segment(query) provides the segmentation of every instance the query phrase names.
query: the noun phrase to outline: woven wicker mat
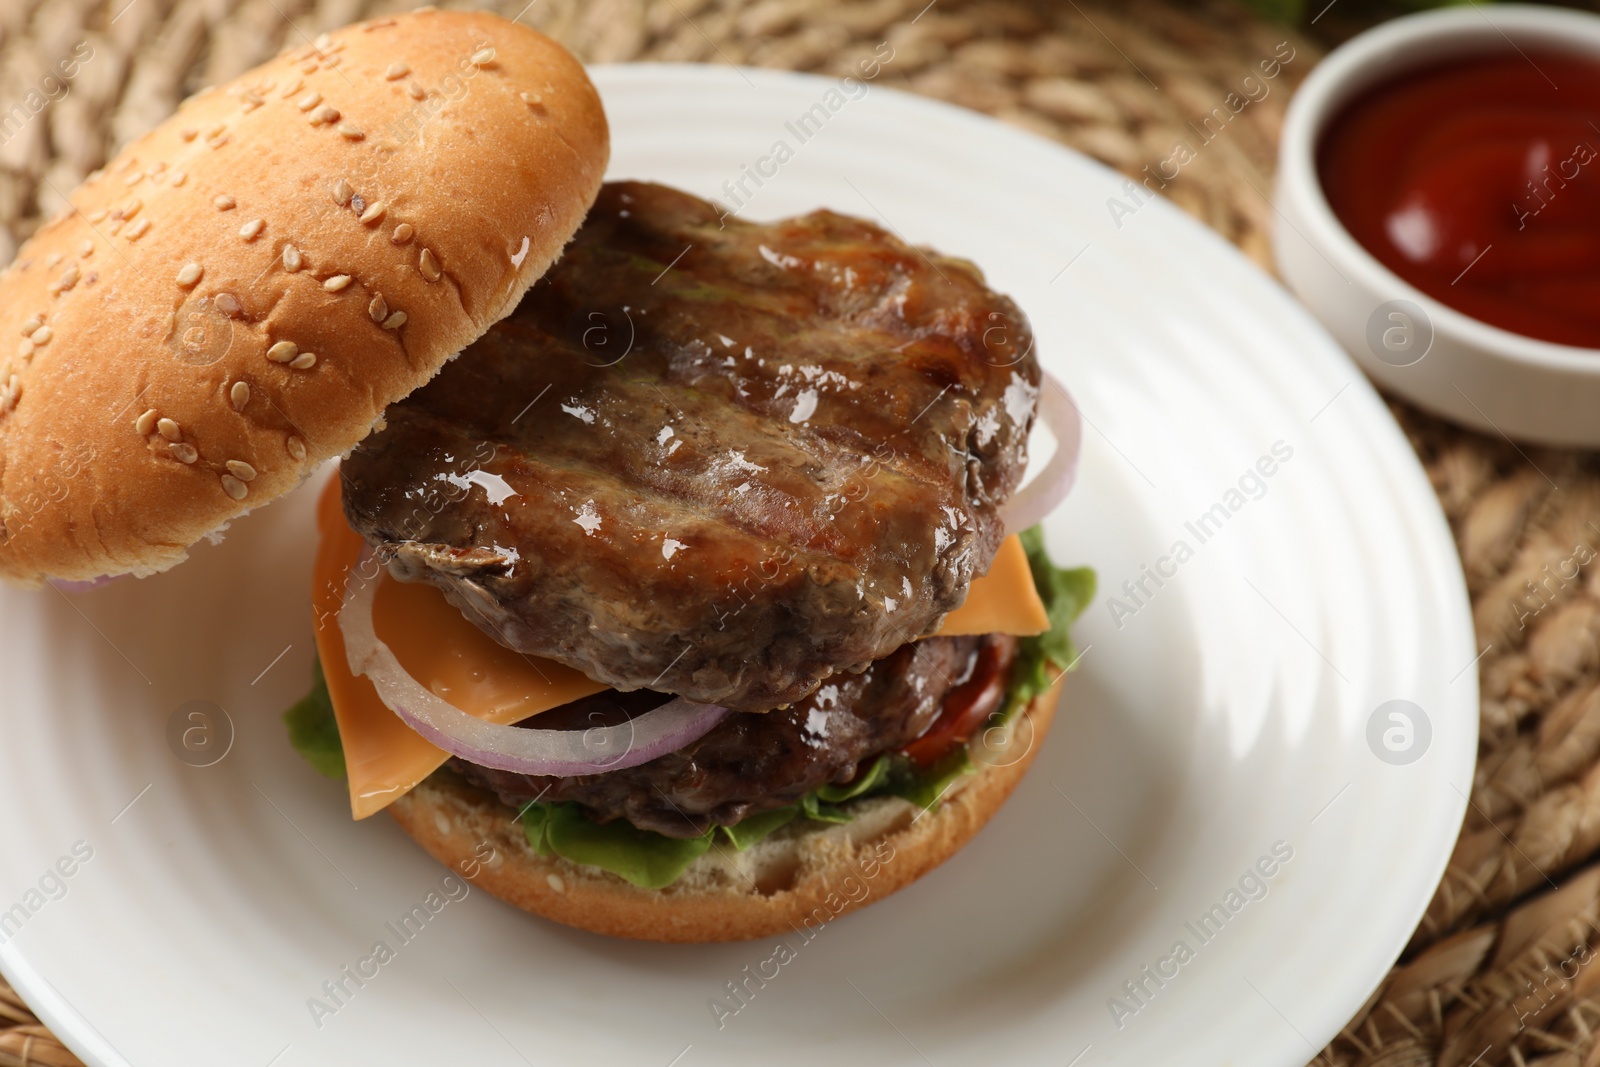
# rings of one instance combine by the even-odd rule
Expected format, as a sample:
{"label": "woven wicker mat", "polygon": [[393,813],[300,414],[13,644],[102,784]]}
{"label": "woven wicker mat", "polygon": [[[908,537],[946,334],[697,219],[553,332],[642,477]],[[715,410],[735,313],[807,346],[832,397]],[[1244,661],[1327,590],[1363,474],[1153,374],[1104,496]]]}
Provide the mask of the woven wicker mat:
{"label": "woven wicker mat", "polygon": [[[1482,742],[1471,807],[1448,872],[1399,967],[1331,1046],[1306,1058],[1338,1065],[1519,1065],[1600,1067],[1600,967],[1590,967],[1600,908],[1600,566],[1572,571],[1600,546],[1600,466],[1592,454],[1528,449],[1447,426],[1396,402],[1393,408],[1426,466],[1455,532],[1473,599],[1480,649]],[[1075,147],[1131,174],[1159,159],[1283,40],[1296,50],[1268,96],[1248,108],[1168,189],[1168,195],[1270,269],[1267,241],[1275,144],[1287,95],[1322,52],[1318,44],[1223,1],[1193,6],[1080,0],[1059,6],[992,0],[757,0],[509,0],[489,5],[553,34],[588,61],[665,60],[752,64],[841,74],[886,38],[896,53],[879,80],[977,109]],[[0,0],[0,103],[20,102],[53,62],[87,39],[95,51],[68,92],[0,148],[0,263],[89,171],[203,85],[225,80],[280,50],[359,18],[413,6],[384,0]],[[0,1067],[78,1063],[0,982]]]}

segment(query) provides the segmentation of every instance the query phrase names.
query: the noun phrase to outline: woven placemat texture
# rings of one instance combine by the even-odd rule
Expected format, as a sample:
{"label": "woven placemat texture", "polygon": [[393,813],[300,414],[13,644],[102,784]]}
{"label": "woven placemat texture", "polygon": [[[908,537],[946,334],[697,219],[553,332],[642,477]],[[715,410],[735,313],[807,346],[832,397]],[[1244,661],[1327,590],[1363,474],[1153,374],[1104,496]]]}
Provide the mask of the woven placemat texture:
{"label": "woven placemat texture", "polygon": [[[1394,410],[1424,462],[1457,537],[1473,599],[1479,639],[1483,738],[1469,814],[1447,874],[1402,961],[1350,1025],[1314,1062],[1365,1067],[1413,1065],[1600,1067],[1600,968],[1589,967],[1600,916],[1600,830],[1600,568],[1583,565],[1600,552],[1600,466],[1590,454],[1528,449],[1463,431],[1395,403]],[[1200,4],[927,0],[513,0],[485,5],[550,33],[591,63],[650,60],[738,63],[842,75],[886,40],[895,50],[878,81],[980,110],[1078,149],[1140,179],[1180,142],[1207,144],[1164,193],[1269,268],[1270,185],[1277,138],[1288,95],[1321,53],[1312,41],[1223,0]],[[0,127],[0,263],[65,199],[65,194],[120,146],[167,115],[185,95],[349,22],[414,5],[376,0],[0,0],[0,112],[27,99],[56,60],[93,49],[68,91],[14,131]],[[78,1063],[0,983],[0,1067]],[[1232,92],[1253,96],[1220,136],[1205,137],[1201,124]],[[1281,65],[1274,78],[1245,94],[1243,80],[1271,58]]]}

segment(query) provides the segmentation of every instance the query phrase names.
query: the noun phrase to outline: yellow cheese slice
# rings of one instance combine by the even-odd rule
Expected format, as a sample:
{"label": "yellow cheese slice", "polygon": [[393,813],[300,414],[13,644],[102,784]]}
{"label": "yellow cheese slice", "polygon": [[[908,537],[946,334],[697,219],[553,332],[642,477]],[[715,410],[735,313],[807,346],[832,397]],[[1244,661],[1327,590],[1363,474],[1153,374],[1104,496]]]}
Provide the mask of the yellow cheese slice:
{"label": "yellow cheese slice", "polygon": [[[513,652],[484,635],[432,586],[397,582],[375,566],[354,579],[375,581],[373,627],[409,674],[444,699],[489,722],[509,724],[607,688],[566,666]],[[364,541],[345,523],[336,476],[321,497],[318,514],[320,541],[315,570],[315,638],[344,748],[352,813],[357,820],[376,813],[406,793],[449,758],[446,752],[422,738],[381,702],[370,680],[350,673],[338,617],[349,570],[357,563]]]}
{"label": "yellow cheese slice", "polygon": [[[354,579],[374,581],[373,628],[409,674],[442,698],[480,718],[498,724],[510,724],[607,688],[566,666],[506,649],[472,624],[430,584],[397,582],[376,566]],[[404,795],[445,762],[449,754],[422,738],[382,703],[369,679],[351,674],[338,621],[348,573],[358,562],[364,540],[345,523],[337,477],[330,479],[318,505],[319,542],[313,594],[316,642],[344,749],[352,813],[357,820],[368,817]],[[1048,618],[1036,591],[1019,541],[1014,536],[1003,542],[988,575],[972,582],[965,605],[948,615],[940,636],[998,633],[1033,635],[1048,629]]]}
{"label": "yellow cheese slice", "polygon": [[1031,637],[1049,629],[1049,619],[1032,577],[1025,551],[1018,537],[1013,535],[1005,539],[996,553],[988,573],[970,583],[967,598],[963,605],[948,614],[936,636],[964,636],[996,633]]}

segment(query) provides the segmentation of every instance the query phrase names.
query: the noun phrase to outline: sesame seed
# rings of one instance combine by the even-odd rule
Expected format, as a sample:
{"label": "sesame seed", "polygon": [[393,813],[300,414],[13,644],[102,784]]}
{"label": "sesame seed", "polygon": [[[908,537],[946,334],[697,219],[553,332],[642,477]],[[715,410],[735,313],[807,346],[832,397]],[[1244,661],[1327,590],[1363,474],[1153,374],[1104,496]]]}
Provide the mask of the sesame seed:
{"label": "sesame seed", "polygon": [[386,80],[394,81],[406,76],[410,72],[408,66],[402,62],[394,62],[387,69],[385,75]]}
{"label": "sesame seed", "polygon": [[236,381],[230,389],[230,400],[233,407],[236,411],[242,411],[249,401],[251,392],[249,384],[243,381]]}
{"label": "sesame seed", "polygon": [[80,256],[87,257],[93,254],[94,248],[93,240],[86,239],[80,243]]}
{"label": "sesame seed", "polygon": [[381,323],[388,317],[388,307],[381,294],[376,294],[369,304],[369,314],[373,321]]}
{"label": "sesame seed", "polygon": [[339,133],[348,140],[357,141],[364,139],[365,135],[361,129],[350,124],[346,123],[339,126]]}
{"label": "sesame seed", "polygon": [[142,209],[142,200],[136,197],[130,199],[125,205],[116,212],[117,217],[124,220],[132,219]]}
{"label": "sesame seed", "polygon": [[180,442],[168,444],[168,450],[173,458],[184,464],[194,464],[200,456],[197,450],[192,444]]}
{"label": "sesame seed", "polygon": [[423,248],[419,257],[419,272],[430,282],[437,281],[441,275],[441,270],[431,250]]}
{"label": "sesame seed", "polygon": [[396,311],[385,319],[382,323],[382,328],[390,330],[395,330],[404,325],[407,320],[407,315],[402,311]]}
{"label": "sesame seed", "polygon": [[475,53],[471,58],[472,64],[479,67],[485,67],[492,63],[495,59],[496,53],[493,48],[485,48]]}
{"label": "sesame seed", "polygon": [[42,346],[49,343],[53,336],[53,331],[51,327],[44,325],[38,328],[28,339],[36,346]]}
{"label": "sesame seed", "polygon": [[148,435],[154,431],[158,417],[158,411],[153,408],[147,410],[138,417],[135,422],[136,431],[142,435]]}
{"label": "sesame seed", "polygon": [[304,74],[309,75],[314,73],[318,70],[318,66],[316,62],[312,60],[308,60],[301,64],[299,69]]}
{"label": "sesame seed", "polygon": [[297,461],[305,459],[307,452],[305,443],[299,436],[291,436],[286,441],[286,448],[291,457]]}
{"label": "sesame seed", "polygon": [[25,339],[19,343],[18,352],[18,357],[24,360],[30,360],[34,353],[35,345],[30,339]]}
{"label": "sesame seed", "polygon": [[386,204],[382,201],[377,201],[368,206],[360,216],[359,221],[364,224],[371,225],[382,219],[386,212]]}
{"label": "sesame seed", "polygon": [[332,39],[328,33],[324,32],[315,39],[315,47],[319,52],[327,50],[332,43]]}
{"label": "sesame seed", "polygon": [[145,175],[141,172],[136,172],[128,176],[125,180],[125,185],[131,187],[135,185],[143,179]]}
{"label": "sesame seed", "polygon": [[199,263],[190,262],[181,268],[176,279],[178,286],[186,288],[192,287],[199,281],[203,273],[203,268]]}
{"label": "sesame seed", "polygon": [[230,317],[238,315],[243,308],[237,297],[230,293],[223,292],[217,295],[215,299],[215,303],[218,310]]}
{"label": "sesame seed", "polygon": [[213,149],[218,149],[225,145],[229,140],[229,136],[224,135],[208,142]]}
{"label": "sesame seed", "polygon": [[42,316],[36,314],[28,319],[23,325],[21,330],[22,336],[29,336],[35,331],[45,324]]}
{"label": "sesame seed", "polygon": [[198,135],[198,130],[191,128],[185,128],[180,131],[179,136],[185,142],[192,142]]}
{"label": "sesame seed", "polygon": [[281,363],[287,363],[293,360],[299,353],[298,347],[295,343],[288,341],[279,341],[270,346],[266,354],[269,360]]}
{"label": "sesame seed", "polygon": [[167,168],[166,162],[162,161],[158,161],[151,166],[149,173],[152,177],[163,173]]}
{"label": "sesame seed", "polygon": [[253,239],[260,234],[264,226],[264,219],[254,219],[242,226],[239,232],[241,237],[248,241]]}
{"label": "sesame seed", "polygon": [[359,194],[353,194],[349,205],[358,215],[365,211],[366,205],[366,200]]}
{"label": "sesame seed", "polygon": [[342,61],[342,57],[334,53],[323,60],[323,66],[329,69],[336,68]]}
{"label": "sesame seed", "polygon": [[302,352],[288,363],[293,369],[302,370],[310,369],[317,361],[315,354],[308,352]]}
{"label": "sesame seed", "polygon": [[229,497],[236,501],[244,499],[248,492],[248,487],[243,481],[230,474],[223,474],[220,478],[222,487]]}
{"label": "sesame seed", "polygon": [[230,473],[242,481],[247,482],[251,481],[258,475],[256,470],[250,463],[240,460],[228,460],[225,465]]}
{"label": "sesame seed", "polygon": [[150,223],[148,219],[140,219],[130,228],[126,236],[129,241],[133,241],[138,239],[144,235],[150,228]]}
{"label": "sesame seed", "polygon": [[220,211],[225,211],[230,210],[236,207],[236,202],[234,198],[228,195],[219,195],[214,200],[214,206]]}
{"label": "sesame seed", "polygon": [[412,82],[407,85],[408,94],[414,99],[419,100],[424,99],[427,95],[425,90],[416,82]]}
{"label": "sesame seed", "polygon": [[257,108],[261,107],[265,102],[260,96],[252,92],[244,94],[243,101],[243,107],[246,112],[252,111]]}
{"label": "sesame seed", "polygon": [[185,171],[174,171],[171,180],[172,187],[180,187],[185,183],[187,175]]}
{"label": "sesame seed", "polygon": [[60,253],[52,252],[45,259],[44,264],[47,268],[51,268],[62,262],[63,257]]}
{"label": "sesame seed", "polygon": [[303,88],[304,84],[303,79],[295,79],[292,83],[287,86],[281,95],[281,99],[289,99],[297,93]]}
{"label": "sesame seed", "polygon": [[180,441],[182,436],[180,425],[170,418],[162,417],[157,420],[156,428],[160,435],[170,441]]}
{"label": "sesame seed", "polygon": [[322,102],[322,97],[319,92],[313,91],[305,95],[301,100],[296,103],[297,108],[303,112],[308,112]]}
{"label": "sesame seed", "polygon": [[401,223],[395,229],[391,239],[394,244],[403,246],[411,240],[414,234],[414,228],[408,223]]}
{"label": "sesame seed", "polygon": [[222,136],[227,132],[227,128],[225,124],[219,123],[210,128],[206,133],[207,140],[214,140]]}
{"label": "sesame seed", "polygon": [[109,213],[106,209],[100,209],[89,215],[87,220],[92,224],[98,224],[104,221],[107,217]]}
{"label": "sesame seed", "polygon": [[285,269],[290,272],[295,272],[301,269],[303,263],[302,254],[293,244],[285,244],[282,251],[282,263]]}
{"label": "sesame seed", "polygon": [[336,292],[340,291],[349,285],[352,279],[350,275],[341,274],[326,279],[323,283],[324,289],[330,292]]}
{"label": "sesame seed", "polygon": [[334,201],[342,206],[348,205],[354,193],[353,189],[345,179],[341,178],[334,184],[332,192]]}
{"label": "sesame seed", "polygon": [[323,107],[311,116],[311,121],[313,125],[317,125],[325,123],[335,123],[340,119],[341,115],[337,109],[330,107]]}
{"label": "sesame seed", "polygon": [[51,291],[57,294],[70,289],[78,282],[80,275],[79,268],[75,265],[71,265],[50,287]]}
{"label": "sesame seed", "polygon": [[523,102],[530,107],[539,107],[542,103],[542,97],[538,94],[534,94],[522,91],[519,95]]}

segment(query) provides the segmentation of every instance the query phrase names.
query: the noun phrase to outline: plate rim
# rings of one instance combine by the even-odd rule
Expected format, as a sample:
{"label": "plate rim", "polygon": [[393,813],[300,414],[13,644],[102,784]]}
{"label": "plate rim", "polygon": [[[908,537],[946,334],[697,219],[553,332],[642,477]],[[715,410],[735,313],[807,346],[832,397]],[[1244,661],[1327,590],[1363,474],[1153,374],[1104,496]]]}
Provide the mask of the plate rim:
{"label": "plate rim", "polygon": [[[1156,213],[1212,246],[1213,254],[1235,257],[1233,262],[1276,291],[1282,310],[1299,319],[1303,332],[1316,335],[1326,356],[1341,362],[1351,374],[1353,390],[1367,394],[1368,408],[1379,415],[1407,460],[1406,477],[1429,513],[1433,530],[1427,535],[1447,565],[1453,604],[1437,606],[1464,628],[1470,643],[1475,642],[1470,600],[1459,552],[1441,504],[1414,449],[1368,377],[1282,281],[1254,262],[1230,241],[1171,202],[1155,198]],[[0,946],[0,972],[60,1041],[92,1067],[132,1067],[85,1015],[56,990],[11,940]],[[727,87],[733,78],[785,86],[835,86],[840,79],[816,73],[712,63],[649,62],[585,64],[594,82],[638,85],[659,77],[671,85],[698,82]],[[980,112],[894,87],[873,85],[873,90],[893,96],[900,104],[958,121],[988,134],[1015,137],[1057,154],[1077,167],[1087,167],[1121,180],[1127,176],[1083,153]],[[1326,996],[1324,1003],[1350,998],[1350,1005],[1327,1030],[1328,1041],[1381,983],[1409,941],[1409,934],[1388,954],[1388,961],[1358,996]],[[1447,820],[1454,829],[1427,867],[1435,888],[1446,871],[1470,799],[1462,795]],[[1467,781],[1475,769],[1480,707],[1478,679],[1475,671],[1461,679],[1469,685],[1471,713],[1464,725]],[[1432,891],[1411,909],[1407,929],[1414,931],[1431,901]],[[1281,1044],[1298,1049],[1291,1032]]]}

